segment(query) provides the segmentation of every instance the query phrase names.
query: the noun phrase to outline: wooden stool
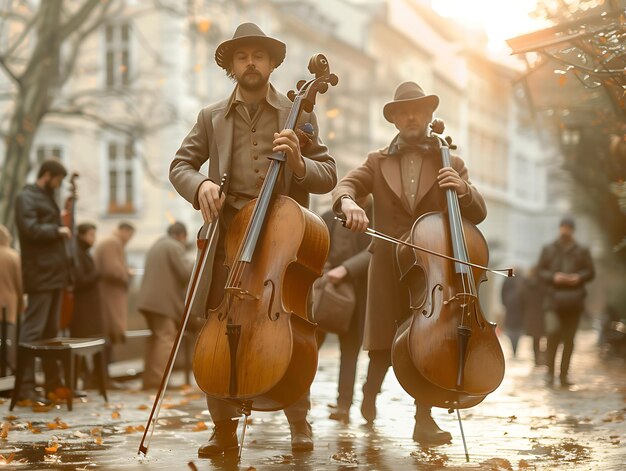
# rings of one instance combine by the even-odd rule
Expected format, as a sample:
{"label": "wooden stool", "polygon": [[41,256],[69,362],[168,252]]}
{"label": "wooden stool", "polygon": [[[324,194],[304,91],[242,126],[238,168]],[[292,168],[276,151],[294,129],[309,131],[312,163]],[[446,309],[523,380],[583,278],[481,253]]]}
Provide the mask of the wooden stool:
{"label": "wooden stool", "polygon": [[14,387],[9,410],[13,410],[14,406],[17,401],[23,378],[23,371],[29,364],[33,365],[36,357],[62,361],[65,378],[65,385],[69,391],[67,402],[68,410],[72,411],[73,394],[77,379],[76,374],[82,360],[88,356],[94,356],[94,362],[98,361],[100,365],[99,391],[108,403],[106,392],[106,367],[104,352],[105,340],[101,338],[88,339],[84,338],[73,338],[60,337],[36,341],[19,343],[17,357],[17,364]]}

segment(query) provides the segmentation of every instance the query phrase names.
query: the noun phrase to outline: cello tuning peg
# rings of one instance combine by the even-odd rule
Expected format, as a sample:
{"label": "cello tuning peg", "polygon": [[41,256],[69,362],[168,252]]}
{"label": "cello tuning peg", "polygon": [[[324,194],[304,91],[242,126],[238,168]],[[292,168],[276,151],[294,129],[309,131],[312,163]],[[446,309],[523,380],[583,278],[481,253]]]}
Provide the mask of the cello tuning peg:
{"label": "cello tuning peg", "polygon": [[328,89],[328,84],[325,82],[323,82],[319,84],[319,89],[318,87],[319,93],[324,94]]}
{"label": "cello tuning peg", "polygon": [[451,136],[445,136],[444,140],[448,143],[448,147],[452,150],[458,149],[456,144],[453,144]]}
{"label": "cello tuning peg", "polygon": [[287,97],[293,102],[295,99],[296,94],[294,90],[289,90],[287,94]]}
{"label": "cello tuning peg", "polygon": [[296,84],[298,90],[300,90],[302,87],[306,82],[305,80],[301,80],[297,82],[297,86]]}
{"label": "cello tuning peg", "polygon": [[434,119],[430,125],[431,128],[434,133],[439,134],[443,133],[444,129],[445,129],[445,125],[443,121],[439,119]]}

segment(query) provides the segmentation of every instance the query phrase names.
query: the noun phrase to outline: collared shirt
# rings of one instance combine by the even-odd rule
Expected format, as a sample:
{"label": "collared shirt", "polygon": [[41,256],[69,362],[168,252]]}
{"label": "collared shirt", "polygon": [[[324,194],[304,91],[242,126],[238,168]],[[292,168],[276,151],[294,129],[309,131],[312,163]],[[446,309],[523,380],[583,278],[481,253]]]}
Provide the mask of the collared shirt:
{"label": "collared shirt", "polygon": [[265,98],[257,104],[253,105],[244,103],[239,87],[237,87],[227,108],[227,116],[232,113],[234,126],[231,162],[231,173],[228,193],[226,199],[227,204],[238,210],[252,199],[258,196],[270,163],[267,157],[272,154],[273,134],[279,130],[278,115],[279,102],[275,89],[270,86]]}
{"label": "collared shirt", "polygon": [[401,168],[401,174],[403,194],[411,209],[415,209],[416,198],[419,186],[419,182],[423,159],[422,155],[415,146],[409,146],[399,137],[397,142]]}

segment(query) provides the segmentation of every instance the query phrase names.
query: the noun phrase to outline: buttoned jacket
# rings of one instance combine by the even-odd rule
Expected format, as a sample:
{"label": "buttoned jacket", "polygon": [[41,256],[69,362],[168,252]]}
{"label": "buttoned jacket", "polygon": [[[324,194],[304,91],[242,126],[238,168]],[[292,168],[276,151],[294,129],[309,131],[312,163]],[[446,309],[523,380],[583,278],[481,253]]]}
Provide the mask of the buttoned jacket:
{"label": "buttoned jacket", "polygon": [[[340,215],[341,197],[346,195],[356,200],[373,194],[374,228],[394,237],[401,237],[408,232],[419,217],[433,211],[443,211],[446,207],[445,192],[439,188],[436,177],[442,165],[440,154],[432,151],[424,154],[414,208],[410,207],[403,194],[399,153],[393,140],[391,145],[381,150],[371,152],[361,166],[349,172],[338,184],[333,193],[333,209]],[[364,349],[369,350],[390,349],[396,330],[396,325],[408,315],[408,298],[406,290],[400,286],[394,246],[388,242],[373,239],[369,247],[371,254],[368,282],[368,298],[364,339]],[[461,157],[451,156],[451,165],[468,184],[469,194],[459,200],[463,217],[476,224],[486,218],[486,207],[482,196],[469,181],[467,169]]]}

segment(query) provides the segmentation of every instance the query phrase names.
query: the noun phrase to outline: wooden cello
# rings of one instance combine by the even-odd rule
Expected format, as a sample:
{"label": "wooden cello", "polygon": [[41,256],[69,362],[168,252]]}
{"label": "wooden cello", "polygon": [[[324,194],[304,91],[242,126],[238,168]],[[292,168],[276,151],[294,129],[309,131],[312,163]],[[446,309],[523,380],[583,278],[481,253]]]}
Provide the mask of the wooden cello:
{"label": "wooden cello", "polygon": [[[478,294],[478,284],[486,279],[484,266],[488,263],[488,249],[486,241],[475,225],[462,217],[456,192],[450,188],[446,192],[447,212],[431,212],[418,218],[405,239],[413,245],[425,247],[435,252],[446,254],[460,262],[454,262],[419,251],[405,245],[397,247],[396,254],[402,280],[409,290],[411,315],[398,329],[392,348],[392,365],[399,382],[408,393],[422,404],[456,410],[475,406],[498,387],[504,376],[504,357],[495,332],[495,325],[485,320],[481,310]],[[448,141],[437,136],[431,136],[440,149],[443,167],[451,166]],[[439,121],[430,125],[435,132],[443,132],[443,123]]]}
{"label": "wooden cello", "polygon": [[[250,202],[239,211],[231,223],[225,237],[225,263],[229,271],[222,302],[216,309],[209,311],[207,320],[198,337],[194,354],[193,369],[197,383],[207,395],[236,403],[246,415],[253,410],[266,411],[283,409],[301,397],[310,386],[317,368],[317,347],[315,339],[315,325],[307,320],[307,300],[312,282],[321,275],[329,248],[328,230],[320,217],[302,207],[291,198],[273,194],[286,156],[282,153],[270,155],[271,162],[258,198]],[[309,71],[315,75],[315,79],[298,82],[298,93],[290,92],[293,104],[284,129],[294,129],[301,111],[312,112],[317,93],[323,93],[339,79],[331,73],[328,62],[322,54],[316,54],[309,61]]]}
{"label": "wooden cello", "polygon": [[59,325],[61,331],[68,329],[71,323],[74,311],[74,297],[73,286],[75,282],[76,270],[75,272],[76,254],[76,241],[74,238],[76,235],[75,212],[75,208],[77,197],[77,188],[76,181],[79,177],[79,173],[73,172],[70,178],[70,193],[66,199],[62,219],[63,225],[69,228],[73,238],[65,241],[66,256],[68,261],[69,273],[69,286],[63,289],[62,294]]}

